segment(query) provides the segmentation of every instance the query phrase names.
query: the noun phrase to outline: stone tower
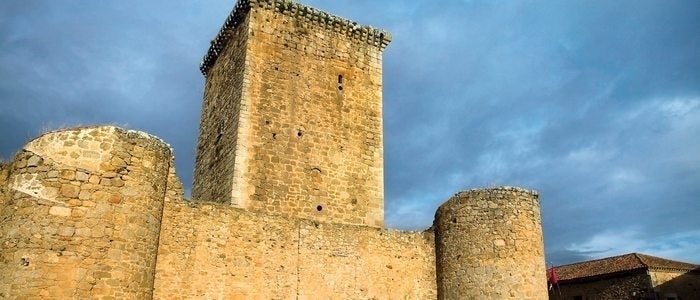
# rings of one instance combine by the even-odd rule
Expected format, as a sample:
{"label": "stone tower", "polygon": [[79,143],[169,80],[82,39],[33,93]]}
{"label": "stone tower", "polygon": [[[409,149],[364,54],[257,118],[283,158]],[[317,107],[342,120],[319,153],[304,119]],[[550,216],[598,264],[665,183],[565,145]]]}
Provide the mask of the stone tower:
{"label": "stone tower", "polygon": [[382,227],[383,223],[382,73],[382,52],[391,40],[387,32],[355,23],[288,0],[240,0],[214,40],[202,63],[201,70],[206,80],[197,151],[193,195],[194,200],[227,203],[247,210],[292,216],[321,221]]}
{"label": "stone tower", "polygon": [[438,299],[547,299],[543,243],[539,199],[538,194],[534,191],[511,187],[500,187],[487,189],[475,189],[458,193],[438,208],[433,225],[435,232],[436,275]]}
{"label": "stone tower", "polygon": [[0,299],[152,299],[155,276],[155,268],[169,171],[171,167],[172,152],[168,145],[156,138],[145,133],[125,130],[109,126],[96,126],[61,130],[46,133],[27,144],[6,168],[0,165],[0,225]]}
{"label": "stone tower", "polygon": [[432,227],[422,232],[383,229],[381,85],[381,55],[389,40],[388,33],[354,23],[287,0],[240,0],[211,46],[200,68],[207,78],[196,166],[194,196],[198,203],[184,202],[182,186],[176,175],[172,150],[164,141],[145,133],[108,126],[82,127],[48,132],[27,144],[8,164],[0,163],[0,298],[170,299],[547,299],[539,197],[535,192],[509,186],[460,192],[438,208]]}

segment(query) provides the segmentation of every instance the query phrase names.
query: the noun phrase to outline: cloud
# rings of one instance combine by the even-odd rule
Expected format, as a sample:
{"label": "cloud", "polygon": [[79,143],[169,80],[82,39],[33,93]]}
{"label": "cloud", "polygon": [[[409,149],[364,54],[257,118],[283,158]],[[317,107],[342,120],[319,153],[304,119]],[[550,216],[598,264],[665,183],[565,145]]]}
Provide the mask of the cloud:
{"label": "cloud", "polygon": [[[600,233],[619,228],[631,228],[633,237],[644,241],[646,235],[671,243],[670,237],[700,228],[700,219],[677,217],[700,215],[700,104],[700,17],[700,7],[693,1],[673,1],[662,4],[654,1],[550,1],[546,3],[502,1],[386,1],[354,0],[324,1],[301,1],[359,22],[390,30],[394,39],[384,53],[385,205],[387,227],[421,229],[430,226],[436,208],[459,190],[498,185],[516,185],[539,190],[548,257],[563,261],[590,257],[588,251],[602,251],[592,242]],[[230,1],[191,2],[138,1],[61,3],[33,1],[0,1],[0,152],[6,158],[43,129],[81,124],[112,123],[147,131],[165,139],[175,147],[178,172],[187,188],[191,183],[203,79],[197,68],[203,54],[234,4]]]}
{"label": "cloud", "polygon": [[573,243],[566,248],[566,250],[579,253],[589,259],[595,259],[612,256],[636,252],[687,262],[698,263],[697,252],[700,247],[700,230],[683,231],[664,235],[658,235],[650,236],[643,230],[632,228],[626,228],[622,229],[610,229],[595,234],[587,240],[580,243]]}
{"label": "cloud", "polygon": [[673,215],[698,214],[700,207],[696,202],[700,191],[693,182],[700,182],[699,146],[700,126],[696,100],[700,92],[699,67],[700,36],[696,32],[698,7],[690,2],[680,1],[661,6],[652,2],[551,2],[544,6],[521,2],[447,1],[438,6],[426,1],[412,1],[394,15],[380,8],[369,10],[380,18],[361,16],[366,9],[363,5],[352,6],[348,0],[322,4],[330,11],[349,12],[351,18],[358,17],[391,30],[395,38],[384,55],[386,221],[389,226],[412,229],[429,226],[436,207],[458,190],[502,184],[526,186],[540,191],[548,257],[570,260],[589,258],[588,253],[569,249],[607,229],[632,226],[653,235],[668,235],[700,226],[699,221],[677,218]]}
{"label": "cloud", "polygon": [[0,133],[2,137],[0,156],[8,157],[29,139],[48,129],[88,124],[112,124],[147,131],[165,139],[175,147],[177,167],[186,186],[190,185],[203,81],[197,65],[227,13],[230,3],[200,5],[184,2],[163,4],[155,2],[141,3],[125,2],[103,3],[41,3],[37,1],[25,1],[19,6],[10,1],[0,4],[0,19],[3,25],[0,29],[0,78]]}

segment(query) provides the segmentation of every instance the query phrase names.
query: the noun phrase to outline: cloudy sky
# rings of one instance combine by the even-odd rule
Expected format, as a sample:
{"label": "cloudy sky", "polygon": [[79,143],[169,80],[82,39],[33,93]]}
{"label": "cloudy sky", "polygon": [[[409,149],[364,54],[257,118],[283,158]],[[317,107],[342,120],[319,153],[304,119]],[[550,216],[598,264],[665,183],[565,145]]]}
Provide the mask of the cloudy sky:
{"label": "cloudy sky", "polygon": [[[700,1],[444,1],[308,0],[302,2],[353,20],[389,30],[395,39],[384,53],[384,86],[386,222],[390,228],[423,229],[431,224],[436,207],[461,189],[515,184],[540,191],[548,263],[558,264],[636,251],[700,264]],[[43,130],[79,125],[112,124],[147,131],[167,140],[176,150],[178,172],[187,187],[191,182],[203,81],[197,67],[209,44],[233,6],[234,0],[200,1],[52,1],[12,0],[0,2],[0,156],[6,159]]]}

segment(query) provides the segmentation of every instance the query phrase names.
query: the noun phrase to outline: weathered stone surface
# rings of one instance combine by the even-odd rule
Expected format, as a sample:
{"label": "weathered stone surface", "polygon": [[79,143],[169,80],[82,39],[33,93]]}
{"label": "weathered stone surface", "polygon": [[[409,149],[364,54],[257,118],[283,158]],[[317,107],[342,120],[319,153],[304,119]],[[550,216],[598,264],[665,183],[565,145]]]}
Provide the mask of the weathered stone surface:
{"label": "weathered stone surface", "polygon": [[64,169],[60,171],[60,175],[62,179],[68,180],[72,180],[75,179],[75,170],[72,170]]}
{"label": "weathered stone surface", "polygon": [[100,180],[100,177],[95,175],[91,175],[89,178],[88,182],[92,184],[98,184]]}
{"label": "weathered stone surface", "polygon": [[70,227],[62,226],[63,227],[59,227],[57,233],[60,236],[65,236],[69,237],[74,235],[75,231],[75,229],[74,227]]}
{"label": "weathered stone surface", "polygon": [[76,172],[76,180],[86,182],[84,181],[88,181],[89,177],[89,174],[81,171],[77,171],[79,172]]}
{"label": "weathered stone surface", "polygon": [[434,245],[432,232],[406,232],[353,225],[336,224],[250,212],[222,204],[203,204],[191,205],[180,203],[166,203],[156,270],[155,298],[162,299],[220,298],[239,299],[294,299],[298,294],[300,299],[436,299]]}
{"label": "weathered stone surface", "polygon": [[67,217],[70,216],[71,212],[71,209],[66,207],[54,206],[52,206],[49,210],[49,214],[57,216]]}
{"label": "weathered stone surface", "polygon": [[4,206],[4,204],[8,195],[7,194],[8,176],[9,178],[10,165],[5,163],[5,162],[0,161],[0,212]]}
{"label": "weathered stone surface", "polygon": [[439,209],[433,228],[419,233],[383,229],[383,162],[381,106],[381,52],[390,39],[382,33],[286,0],[259,1],[241,0],[225,27],[226,45],[212,45],[221,51],[205,70],[207,76],[193,192],[196,203],[183,200],[184,189],[175,172],[171,150],[164,142],[148,134],[107,126],[74,128],[47,133],[28,143],[9,164],[0,164],[0,270],[0,298],[147,299],[463,299],[542,299],[546,296],[538,197],[528,191],[509,188],[473,191],[459,194]]}
{"label": "weathered stone surface", "polygon": [[69,184],[62,184],[60,189],[60,193],[62,197],[73,198],[77,198],[80,192],[80,187],[75,185]]}
{"label": "weathered stone surface", "polygon": [[78,199],[83,200],[87,200],[91,198],[91,196],[92,192],[89,190],[81,190],[78,196]]}
{"label": "weathered stone surface", "polygon": [[436,246],[436,267],[438,295],[440,299],[547,299],[545,271],[544,250],[541,224],[539,200],[536,192],[512,187],[501,187],[489,189],[477,189],[459,193],[438,208],[434,222]]}
{"label": "weathered stone surface", "polygon": [[382,105],[382,51],[385,44],[371,42],[337,30],[322,23],[298,24],[308,22],[290,11],[281,12],[266,8],[250,10],[227,34],[229,42],[208,72],[201,121],[193,190],[194,200],[228,203],[248,210],[295,216],[321,221],[382,227],[383,223],[383,198]]}
{"label": "weathered stone surface", "polygon": [[41,161],[41,157],[37,156],[38,155],[33,155],[27,159],[27,167],[34,167],[39,166],[39,165]]}
{"label": "weathered stone surface", "polygon": [[[1,183],[9,183],[9,190],[2,193],[0,214],[0,243],[0,298],[59,298],[146,299],[152,298],[155,262],[164,198],[172,157],[170,148],[161,141],[148,135],[107,126],[80,128],[47,133],[27,144],[14,160],[32,162],[21,167],[14,163],[7,181],[0,175]],[[128,150],[129,155],[139,157],[138,163],[127,165],[132,168],[127,181],[122,179],[121,187],[96,185],[105,175],[113,177],[118,166],[109,165],[110,157],[116,155],[99,148],[104,143],[111,145],[109,149],[129,149],[138,144],[138,150]],[[71,152],[56,146],[94,149],[95,153],[75,159]],[[125,202],[120,190],[126,185],[130,186],[131,201]],[[110,249],[117,249],[123,254],[117,259],[106,255]],[[36,167],[36,161],[41,161],[40,167]],[[4,166],[0,174],[6,174]]]}

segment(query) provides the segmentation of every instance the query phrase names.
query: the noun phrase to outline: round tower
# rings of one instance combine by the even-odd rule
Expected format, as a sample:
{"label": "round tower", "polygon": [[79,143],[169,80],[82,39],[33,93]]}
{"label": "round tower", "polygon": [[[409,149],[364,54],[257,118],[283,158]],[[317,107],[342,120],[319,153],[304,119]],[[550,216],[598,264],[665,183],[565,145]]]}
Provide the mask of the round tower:
{"label": "round tower", "polygon": [[437,283],[439,299],[547,299],[544,252],[538,196],[536,192],[512,187],[500,187],[487,189],[476,189],[459,193],[438,208],[434,222],[436,245]]}
{"label": "round tower", "polygon": [[143,133],[105,126],[71,129],[47,133],[27,144],[11,163],[4,206],[0,210],[0,297],[33,298],[37,297],[68,298],[81,298],[148,299],[152,297],[155,264],[166,184],[171,155],[170,147],[156,138]]}

